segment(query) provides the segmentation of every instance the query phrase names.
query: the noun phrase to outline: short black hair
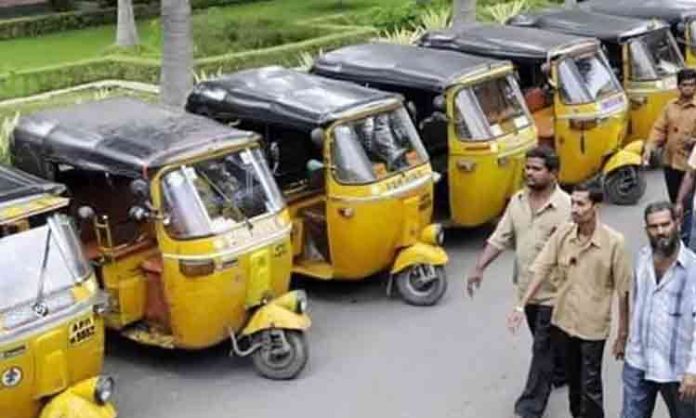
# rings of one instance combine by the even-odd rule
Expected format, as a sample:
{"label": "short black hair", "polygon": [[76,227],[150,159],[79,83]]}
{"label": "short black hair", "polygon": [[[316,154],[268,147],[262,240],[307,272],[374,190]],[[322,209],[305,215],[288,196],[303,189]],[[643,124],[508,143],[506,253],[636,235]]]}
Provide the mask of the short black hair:
{"label": "short black hair", "polygon": [[696,80],[696,70],[695,70],[691,68],[682,68],[677,74],[677,83],[680,84],[684,81],[687,80]]}
{"label": "short black hair", "polygon": [[672,220],[677,220],[677,216],[676,211],[674,206],[671,202],[664,200],[653,202],[645,206],[644,215],[644,221],[647,223],[648,216],[654,213],[664,211],[669,211],[671,216]]}
{"label": "short black hair", "polygon": [[601,186],[595,182],[585,182],[574,186],[572,192],[587,192],[592,203],[597,204],[603,202],[604,198],[604,192]]}
{"label": "short black hair", "polygon": [[534,147],[526,152],[526,158],[538,158],[543,160],[545,166],[549,171],[556,172],[560,169],[560,160],[558,156],[554,150],[547,146],[542,145]]}

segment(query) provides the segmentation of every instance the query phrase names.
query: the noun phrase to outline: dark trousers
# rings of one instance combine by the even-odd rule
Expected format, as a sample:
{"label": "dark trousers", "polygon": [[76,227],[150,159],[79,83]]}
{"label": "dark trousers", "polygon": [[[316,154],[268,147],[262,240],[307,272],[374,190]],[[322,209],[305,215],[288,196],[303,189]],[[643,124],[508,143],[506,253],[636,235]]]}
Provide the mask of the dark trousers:
{"label": "dark trousers", "polygon": [[551,325],[552,307],[537,305],[527,305],[525,309],[528,324],[533,336],[532,356],[525,388],[515,404],[515,413],[524,418],[540,418],[544,413],[552,387],[554,362],[554,351],[551,339]]}
{"label": "dark trousers", "polygon": [[671,418],[696,418],[696,405],[691,401],[684,402],[679,399],[679,392],[680,382],[659,383],[645,380],[643,371],[624,363],[624,367],[622,375],[623,383],[623,404],[621,418],[652,418],[657,395],[659,392],[668,408]]}
{"label": "dark trousers", "polygon": [[553,343],[564,352],[564,359],[568,384],[570,411],[573,418],[604,418],[602,374],[602,363],[605,340],[593,341],[585,340],[569,335],[557,327],[552,327]]}
{"label": "dark trousers", "polygon": [[[676,170],[669,167],[664,167],[664,171],[665,181],[670,201],[675,204],[678,197],[678,194],[685,172],[680,170]],[[688,246],[690,238],[692,227],[693,211],[692,213],[693,194],[690,194],[683,203],[684,210],[684,214],[681,227],[681,237],[684,244]]]}
{"label": "dark trousers", "polygon": [[[562,351],[554,348],[553,351],[554,362],[552,380],[553,384],[557,386],[561,386],[566,384],[566,377],[565,366],[563,360],[563,355]],[[527,305],[525,308],[525,312],[527,323],[533,338],[536,332],[538,312],[547,308],[541,305]]]}

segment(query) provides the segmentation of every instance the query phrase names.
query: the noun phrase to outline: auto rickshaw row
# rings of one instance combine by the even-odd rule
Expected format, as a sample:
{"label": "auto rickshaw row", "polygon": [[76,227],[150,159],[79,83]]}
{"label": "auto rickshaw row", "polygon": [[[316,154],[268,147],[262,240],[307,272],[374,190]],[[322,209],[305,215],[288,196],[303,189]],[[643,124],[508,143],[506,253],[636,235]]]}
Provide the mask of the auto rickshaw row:
{"label": "auto rickshaw row", "polygon": [[560,182],[574,184],[592,179],[602,182],[612,202],[632,205],[642,196],[641,142],[664,103],[676,94],[675,74],[685,64],[670,29],[686,34],[687,59],[693,59],[693,23],[683,9],[664,11],[665,23],[635,19],[645,12],[629,1],[586,2],[581,10],[556,10],[515,17],[509,25],[468,25],[425,34],[416,47],[381,43],[347,46],[318,57],[309,73],[277,67],[246,70],[203,82],[194,87],[183,113],[124,97],[42,111],[22,117],[14,132],[11,151],[15,169],[0,168],[0,259],[6,272],[0,284],[0,415],[11,418],[114,417],[113,380],[100,376],[105,326],[138,343],[172,349],[198,350],[229,340],[235,356],[250,356],[258,373],[271,379],[296,377],[307,363],[307,294],[290,288],[291,272],[322,280],[359,280],[383,273],[389,294],[394,290],[409,304],[427,306],[439,302],[447,287],[442,225],[432,223],[436,199],[445,204],[445,222],[455,226],[478,226],[494,219],[521,184],[524,153],[539,142],[555,147],[561,159]]}

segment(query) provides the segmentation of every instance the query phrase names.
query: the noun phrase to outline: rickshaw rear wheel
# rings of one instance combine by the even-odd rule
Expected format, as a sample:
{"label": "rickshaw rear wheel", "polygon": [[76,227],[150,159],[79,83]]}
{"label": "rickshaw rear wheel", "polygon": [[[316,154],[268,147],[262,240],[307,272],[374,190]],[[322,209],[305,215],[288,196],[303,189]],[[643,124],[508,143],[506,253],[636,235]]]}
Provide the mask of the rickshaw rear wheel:
{"label": "rickshaw rear wheel", "polygon": [[262,346],[254,352],[252,356],[252,360],[256,370],[261,376],[274,380],[287,380],[295,378],[304,368],[308,360],[309,351],[304,333],[300,331],[276,329],[261,331],[259,337]]}
{"label": "rickshaw rear wheel", "polygon": [[396,277],[396,286],[401,296],[406,303],[416,306],[431,306],[437,303],[443,296],[447,288],[446,275],[443,266],[414,265],[398,273]]}
{"label": "rickshaw rear wheel", "polygon": [[608,201],[617,205],[632,205],[638,202],[645,192],[646,186],[646,181],[642,172],[638,166],[626,166],[617,169],[609,173],[604,180],[604,188]]}

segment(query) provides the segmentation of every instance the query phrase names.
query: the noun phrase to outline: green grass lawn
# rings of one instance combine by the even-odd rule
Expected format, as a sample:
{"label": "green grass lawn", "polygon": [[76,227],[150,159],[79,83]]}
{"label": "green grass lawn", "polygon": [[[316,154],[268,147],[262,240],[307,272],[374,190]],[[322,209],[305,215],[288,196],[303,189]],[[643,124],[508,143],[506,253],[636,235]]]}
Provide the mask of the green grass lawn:
{"label": "green grass lawn", "polygon": [[[0,74],[12,71],[53,65],[85,59],[98,57],[108,52],[115,39],[115,25],[104,26],[52,34],[38,37],[0,41]],[[375,6],[385,7],[412,4],[415,0],[343,0],[341,7],[339,0],[268,0],[258,2],[220,8],[216,11],[231,18],[278,17],[286,21],[297,20],[345,12],[360,12]],[[139,35],[148,55],[157,55],[159,51],[159,20],[148,20],[138,22]],[[205,13],[204,9],[198,13]]]}

